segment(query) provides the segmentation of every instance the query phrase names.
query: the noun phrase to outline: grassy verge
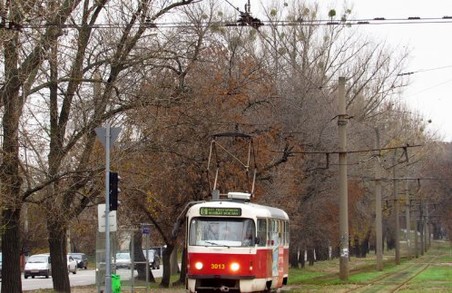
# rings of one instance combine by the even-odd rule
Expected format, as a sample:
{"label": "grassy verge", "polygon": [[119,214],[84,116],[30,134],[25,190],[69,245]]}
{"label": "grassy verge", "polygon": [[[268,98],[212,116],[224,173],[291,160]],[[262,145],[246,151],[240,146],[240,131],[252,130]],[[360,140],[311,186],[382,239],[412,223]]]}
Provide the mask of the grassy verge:
{"label": "grassy verge", "polygon": [[[452,292],[452,252],[451,242],[435,241],[430,249],[425,255],[418,258],[402,257],[400,265],[396,265],[392,254],[385,252],[384,261],[384,268],[381,272],[376,270],[376,260],[375,255],[370,255],[364,259],[351,258],[349,262],[349,277],[347,281],[343,281],[339,279],[339,260],[334,260],[318,262],[313,266],[309,266],[302,269],[291,269],[289,273],[289,285],[285,292],[341,292],[356,288],[356,292],[367,292],[368,289],[361,289],[382,279],[389,277],[391,278],[410,269],[413,263],[418,263],[423,265],[427,265],[425,270],[415,275],[412,279],[408,279],[406,283],[399,288],[398,292]],[[404,252],[402,256],[407,254]]]}
{"label": "grassy verge", "polygon": [[[365,258],[350,258],[349,265],[349,269],[350,273],[347,281],[343,281],[339,279],[339,260],[335,259],[327,261],[316,262],[313,266],[308,266],[304,268],[294,269],[290,269],[289,274],[289,285],[282,291],[291,293],[306,292],[332,292],[336,293],[359,288],[383,278],[402,272],[414,262],[419,262],[419,264],[428,264],[427,268],[408,281],[398,292],[407,292],[411,293],[420,292],[452,292],[452,248],[450,242],[439,241],[435,241],[427,253],[417,259],[406,257],[402,257],[400,266],[395,264],[393,252],[386,252],[383,259],[384,263],[384,268],[381,272],[376,270],[376,258],[374,254],[370,254]],[[176,293],[185,292],[183,285],[173,287],[164,289],[159,287],[161,279],[156,279],[156,283],[152,283],[150,287],[150,292],[155,293]],[[98,291],[95,286],[89,286],[85,287],[74,287],[71,293],[94,293]],[[145,292],[145,282],[135,281],[134,288],[134,292]],[[129,281],[122,281],[122,292],[131,292],[131,285]],[[54,290],[39,290],[37,291],[28,291],[35,293],[50,293]],[[177,281],[178,275],[172,277],[171,284]],[[367,292],[364,290],[355,290],[358,292]],[[408,255],[402,250],[401,255]]]}

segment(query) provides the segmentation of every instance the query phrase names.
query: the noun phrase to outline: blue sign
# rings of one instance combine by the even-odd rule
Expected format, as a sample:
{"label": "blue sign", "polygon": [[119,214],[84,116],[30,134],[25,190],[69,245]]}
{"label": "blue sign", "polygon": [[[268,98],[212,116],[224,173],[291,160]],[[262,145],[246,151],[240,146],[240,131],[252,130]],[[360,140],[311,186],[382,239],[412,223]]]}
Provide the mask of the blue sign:
{"label": "blue sign", "polygon": [[150,227],[148,226],[143,226],[142,229],[142,234],[147,235],[151,234],[150,233]]}

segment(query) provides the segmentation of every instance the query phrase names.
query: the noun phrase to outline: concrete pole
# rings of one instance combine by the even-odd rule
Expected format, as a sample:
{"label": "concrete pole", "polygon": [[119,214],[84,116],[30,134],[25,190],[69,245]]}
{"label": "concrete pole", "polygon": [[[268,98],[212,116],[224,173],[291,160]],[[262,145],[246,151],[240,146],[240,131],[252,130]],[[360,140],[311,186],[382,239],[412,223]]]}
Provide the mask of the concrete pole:
{"label": "concrete pole", "polygon": [[410,259],[412,256],[411,249],[412,251],[411,244],[411,238],[410,215],[410,200],[409,193],[408,178],[405,182],[405,186],[406,204],[405,208],[406,224],[406,239],[408,256]]}
{"label": "concrete pole", "polygon": [[397,188],[396,171],[396,151],[394,152],[393,161],[393,193],[394,201],[395,233],[395,263],[396,265],[400,265],[400,234],[399,209],[398,192]]}
{"label": "concrete pole", "polygon": [[420,255],[423,256],[424,254],[424,244],[425,246],[424,239],[424,218],[423,207],[423,203],[422,199],[421,199],[419,207],[420,211],[419,222],[419,226],[420,238],[419,236],[420,243],[420,247],[419,252],[420,250]]}
{"label": "concrete pole", "polygon": [[422,254],[423,256],[426,251],[427,253],[427,218],[428,217],[424,216],[423,221],[423,237],[424,241],[423,242],[423,250]]}
{"label": "concrete pole", "polygon": [[416,220],[414,222],[415,233],[414,238],[415,246],[414,244],[415,258],[418,258],[419,256],[419,251],[418,234],[418,230],[419,222],[420,221]]}
{"label": "concrete pole", "polygon": [[430,238],[429,215],[429,205],[427,201],[426,205],[426,209],[425,224],[425,246],[424,244],[425,251],[423,252],[427,252],[430,247]]}
{"label": "concrete pole", "polygon": [[381,188],[381,184],[380,161],[380,136],[379,131],[377,127],[375,127],[376,137],[376,149],[378,153],[376,157],[374,166],[375,170],[375,188],[376,206],[375,204],[376,212],[375,224],[376,228],[376,268],[379,272],[383,270],[383,260],[382,247],[383,243],[382,234],[382,207]]}
{"label": "concrete pole", "polygon": [[346,139],[346,127],[348,120],[346,110],[345,85],[346,81],[345,77],[339,77],[338,93],[339,97],[338,134],[339,132],[339,194],[340,198],[339,203],[340,203],[339,207],[340,239],[340,271],[339,275],[341,280],[348,280],[349,270],[349,243],[348,220],[348,196],[347,173],[347,162]]}

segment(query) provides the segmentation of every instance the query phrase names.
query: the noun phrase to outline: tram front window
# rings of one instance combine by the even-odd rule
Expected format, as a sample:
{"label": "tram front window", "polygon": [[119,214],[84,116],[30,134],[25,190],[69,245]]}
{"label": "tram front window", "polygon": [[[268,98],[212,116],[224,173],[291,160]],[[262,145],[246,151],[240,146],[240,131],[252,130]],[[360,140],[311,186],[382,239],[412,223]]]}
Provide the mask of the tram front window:
{"label": "tram front window", "polygon": [[255,242],[255,226],[253,220],[249,219],[235,218],[215,218],[199,217],[192,219],[190,224],[189,245],[196,246],[254,246]]}

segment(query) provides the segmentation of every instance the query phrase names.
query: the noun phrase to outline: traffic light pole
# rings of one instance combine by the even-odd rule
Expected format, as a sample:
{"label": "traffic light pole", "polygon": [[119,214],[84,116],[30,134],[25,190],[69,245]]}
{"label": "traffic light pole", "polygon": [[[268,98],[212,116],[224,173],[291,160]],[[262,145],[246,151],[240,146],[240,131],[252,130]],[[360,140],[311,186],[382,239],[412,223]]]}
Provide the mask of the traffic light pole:
{"label": "traffic light pole", "polygon": [[110,212],[110,150],[111,146],[114,142],[119,134],[121,128],[111,128],[109,123],[107,123],[105,128],[100,127],[95,129],[96,134],[99,139],[105,148],[105,154],[106,158],[105,167],[105,237],[105,264],[106,268],[105,283],[105,293],[112,293],[111,272],[111,266],[110,233],[110,224],[109,220]]}
{"label": "traffic light pole", "polygon": [[111,274],[111,268],[110,235],[109,219],[110,205],[110,170],[110,137],[111,139],[110,125],[111,124],[107,123],[105,131],[105,152],[106,156],[105,177],[105,186],[106,194],[105,198],[106,202],[105,207],[105,236],[106,234],[105,241],[105,263],[106,267],[105,284],[105,293],[112,293]]}

